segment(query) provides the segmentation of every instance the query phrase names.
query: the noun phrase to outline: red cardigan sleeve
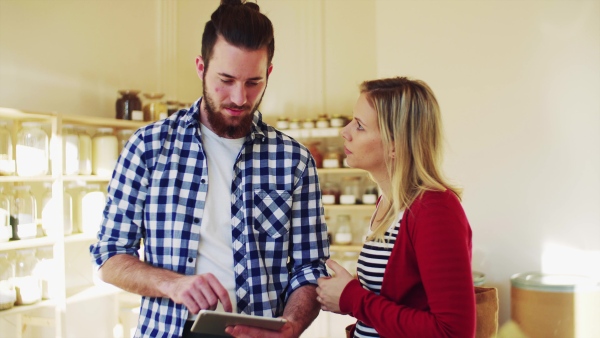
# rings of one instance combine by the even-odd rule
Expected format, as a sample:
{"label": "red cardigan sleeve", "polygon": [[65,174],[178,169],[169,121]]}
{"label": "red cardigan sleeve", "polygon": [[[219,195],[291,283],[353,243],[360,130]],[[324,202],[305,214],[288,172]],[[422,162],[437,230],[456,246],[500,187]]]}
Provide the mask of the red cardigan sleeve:
{"label": "red cardigan sleeve", "polygon": [[356,280],[349,283],[343,291],[340,300],[340,309],[377,330],[381,337],[475,337],[475,300],[471,269],[471,230],[463,210],[456,196],[449,190],[445,192],[427,192],[405,212],[396,241],[385,272],[380,296],[365,289]]}

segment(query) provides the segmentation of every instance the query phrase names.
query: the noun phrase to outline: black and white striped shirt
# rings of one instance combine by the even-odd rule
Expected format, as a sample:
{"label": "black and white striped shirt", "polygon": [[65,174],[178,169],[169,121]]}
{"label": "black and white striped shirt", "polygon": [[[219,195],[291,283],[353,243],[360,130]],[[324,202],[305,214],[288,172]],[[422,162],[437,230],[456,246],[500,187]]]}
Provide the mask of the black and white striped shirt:
{"label": "black and white striped shirt", "polygon": [[[403,213],[402,211],[398,217],[389,227],[384,236],[385,242],[378,242],[372,240],[365,242],[359,256],[357,267],[358,279],[364,288],[379,295],[381,288],[385,269],[395,243]],[[370,327],[359,321],[357,321],[354,338],[371,337],[380,337],[375,329]],[[368,236],[373,232],[370,230]]]}

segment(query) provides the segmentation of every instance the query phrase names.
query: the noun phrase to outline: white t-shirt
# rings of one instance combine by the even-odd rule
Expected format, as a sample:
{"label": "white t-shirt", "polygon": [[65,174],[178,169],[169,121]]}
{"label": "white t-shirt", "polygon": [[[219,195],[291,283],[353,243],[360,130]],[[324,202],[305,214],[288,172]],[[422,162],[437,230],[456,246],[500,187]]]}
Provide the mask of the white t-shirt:
{"label": "white t-shirt", "polygon": [[[200,241],[196,266],[196,274],[212,273],[227,290],[235,313],[237,305],[235,291],[234,263],[232,245],[231,202],[231,186],[233,179],[233,167],[244,142],[244,138],[234,139],[221,138],[205,126],[201,124],[202,141],[204,153],[207,157],[208,169],[208,189],[204,212],[200,230]],[[222,311],[223,307],[219,301],[217,311]],[[196,316],[190,316],[193,320]]]}

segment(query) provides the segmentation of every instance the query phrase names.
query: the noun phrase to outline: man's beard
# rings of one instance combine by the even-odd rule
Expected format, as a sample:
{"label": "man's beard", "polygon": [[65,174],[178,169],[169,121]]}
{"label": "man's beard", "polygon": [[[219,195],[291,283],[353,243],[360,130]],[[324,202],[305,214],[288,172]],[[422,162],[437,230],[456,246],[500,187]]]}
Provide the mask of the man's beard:
{"label": "man's beard", "polygon": [[[254,114],[261,102],[266,90],[266,87],[256,105],[253,108],[247,105],[239,106],[233,104],[223,105],[218,108],[214,101],[208,94],[206,88],[206,83],[203,78],[203,98],[205,101],[205,109],[208,121],[213,132],[219,136],[234,139],[244,137],[250,133]],[[234,117],[233,122],[229,122],[219,111],[226,108],[240,109],[246,111],[250,110],[251,114],[246,114],[239,117]]]}

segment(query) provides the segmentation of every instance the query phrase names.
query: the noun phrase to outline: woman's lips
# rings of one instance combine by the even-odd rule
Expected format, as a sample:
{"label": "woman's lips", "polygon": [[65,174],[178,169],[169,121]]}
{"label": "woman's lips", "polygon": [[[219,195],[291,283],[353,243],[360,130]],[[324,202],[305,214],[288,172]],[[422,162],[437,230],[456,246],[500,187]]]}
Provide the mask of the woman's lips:
{"label": "woman's lips", "polygon": [[344,149],[344,153],[347,155],[352,154],[351,150],[350,152],[345,146]]}

